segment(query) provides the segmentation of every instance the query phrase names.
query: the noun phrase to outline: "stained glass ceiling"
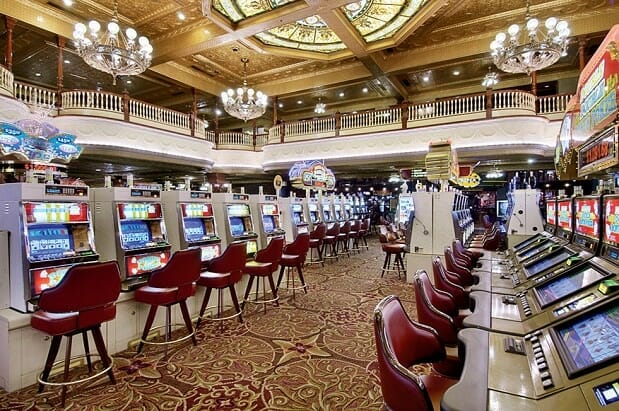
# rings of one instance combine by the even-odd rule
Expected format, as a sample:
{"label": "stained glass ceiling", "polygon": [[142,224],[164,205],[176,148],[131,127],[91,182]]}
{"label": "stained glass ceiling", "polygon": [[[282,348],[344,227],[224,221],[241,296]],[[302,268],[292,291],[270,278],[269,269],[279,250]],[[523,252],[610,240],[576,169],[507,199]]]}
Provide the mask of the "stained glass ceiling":
{"label": "stained glass ceiling", "polygon": [[[428,0],[359,0],[338,8],[363,40],[368,43],[386,39],[394,36],[420,9]],[[323,53],[327,54],[346,49],[346,46],[334,30],[328,26],[320,15],[312,15],[300,20],[273,28],[255,35],[258,40],[267,45]],[[213,7],[232,22],[237,23],[247,18],[272,11],[296,0],[214,0]]]}

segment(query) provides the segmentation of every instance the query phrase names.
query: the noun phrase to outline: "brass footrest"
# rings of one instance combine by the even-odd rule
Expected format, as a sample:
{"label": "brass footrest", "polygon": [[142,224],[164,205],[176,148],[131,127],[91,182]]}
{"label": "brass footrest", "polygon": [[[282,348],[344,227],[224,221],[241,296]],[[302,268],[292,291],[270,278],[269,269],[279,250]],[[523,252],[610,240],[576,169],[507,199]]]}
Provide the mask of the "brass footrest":
{"label": "brass footrest", "polygon": [[[195,334],[195,328],[192,327],[193,329],[192,333],[183,336],[174,340],[169,340],[160,342],[156,341],[151,341],[140,338],[140,341],[145,344],[154,345],[161,345],[159,346],[165,345],[182,342],[194,336]],[[160,329],[169,327],[166,325],[159,325],[161,326],[152,327],[150,332]],[[183,323],[174,323],[169,326],[176,327],[181,327],[186,328],[186,325]]]}
{"label": "brass footrest", "polygon": [[244,302],[256,304],[267,304],[276,302],[279,300],[279,296],[275,297],[277,298],[267,299],[269,300],[263,299],[245,299]]}
{"label": "brass footrest", "polygon": [[[224,317],[204,316],[199,319],[202,321],[206,321],[217,322],[239,317],[243,312],[242,308],[239,312],[235,312],[234,314]],[[235,309],[236,308],[232,305],[229,305],[222,307],[222,313],[226,311],[231,309]],[[204,311],[213,310],[214,310],[216,314],[217,312],[217,306],[207,306]]]}
{"label": "brass footrest", "polygon": [[[78,384],[98,378],[102,376],[112,369],[113,365],[113,360],[111,356],[108,356],[110,362],[109,366],[94,374],[87,377],[75,380],[63,382],[59,382],[43,381],[41,372],[37,377],[37,381],[41,384],[51,386],[66,386]],[[70,358],[71,361],[76,360],[82,360],[88,358],[101,358],[100,354],[92,354],[88,355],[82,355],[74,356]],[[60,360],[53,364],[52,369],[57,368],[60,364],[64,364],[64,360]],[[54,375],[50,375],[49,378],[55,377],[60,374],[56,374]]]}

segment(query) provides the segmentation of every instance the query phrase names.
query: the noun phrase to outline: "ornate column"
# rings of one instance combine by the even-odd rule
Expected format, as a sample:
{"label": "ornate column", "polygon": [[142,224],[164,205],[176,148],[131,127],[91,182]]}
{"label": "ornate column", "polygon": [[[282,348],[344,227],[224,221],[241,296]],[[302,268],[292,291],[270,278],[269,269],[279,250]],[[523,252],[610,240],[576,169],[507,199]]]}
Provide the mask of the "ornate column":
{"label": "ornate column", "polygon": [[57,36],[58,55],[57,62],[57,97],[56,106],[58,109],[62,107],[62,99],[61,99],[63,88],[63,78],[64,76],[63,71],[64,63],[63,52],[66,42],[66,38],[59,36]]}
{"label": "ornate column", "polygon": [[7,32],[7,42],[5,60],[5,64],[7,69],[12,72],[13,51],[12,48],[13,40],[12,42],[13,34],[13,30],[16,23],[16,20],[10,17],[5,16],[5,24]]}

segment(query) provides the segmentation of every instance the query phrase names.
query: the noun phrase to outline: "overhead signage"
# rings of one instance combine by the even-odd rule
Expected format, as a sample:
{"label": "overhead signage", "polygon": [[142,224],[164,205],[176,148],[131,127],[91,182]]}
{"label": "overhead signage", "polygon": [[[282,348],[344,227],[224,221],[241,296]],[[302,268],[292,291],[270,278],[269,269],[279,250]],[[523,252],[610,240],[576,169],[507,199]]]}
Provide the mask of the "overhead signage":
{"label": "overhead signage", "polygon": [[619,164],[618,141],[618,132],[616,124],[595,136],[585,143],[578,147],[578,177],[580,177],[608,169]]}
{"label": "overhead signage", "polygon": [[295,162],[289,171],[289,178],[292,186],[296,188],[306,189],[311,188],[318,190],[333,190],[335,187],[335,177],[332,171],[324,165],[321,161],[315,160],[311,160],[307,161]]}
{"label": "overhead signage", "polygon": [[0,125],[0,154],[4,155],[15,154],[25,158],[30,161],[42,161],[46,162],[57,161],[67,163],[74,159],[78,158],[82,151],[82,147],[75,144],[75,136],[67,133],[59,133],[47,138],[40,136],[34,136],[27,133],[16,125],[2,122]]}

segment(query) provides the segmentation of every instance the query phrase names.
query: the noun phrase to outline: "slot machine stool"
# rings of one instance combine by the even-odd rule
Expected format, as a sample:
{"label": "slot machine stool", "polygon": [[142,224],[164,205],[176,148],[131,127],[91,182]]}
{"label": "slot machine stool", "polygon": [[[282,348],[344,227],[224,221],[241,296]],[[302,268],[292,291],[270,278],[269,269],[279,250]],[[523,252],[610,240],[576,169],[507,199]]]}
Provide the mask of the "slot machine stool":
{"label": "slot machine stool", "polygon": [[[293,291],[293,297],[294,299],[296,289],[303,289],[307,295],[307,287],[303,275],[302,268],[305,262],[307,254],[309,250],[310,238],[309,233],[298,234],[296,239],[291,243],[285,246],[283,252],[280,262],[280,271],[277,283],[277,289],[279,289],[284,275],[286,273],[286,287],[282,287],[282,288]],[[296,268],[301,283],[300,287],[295,285],[295,277],[291,274],[292,268]]]}
{"label": "slot machine stool", "polygon": [[[134,301],[150,305],[150,309],[138,347],[137,352],[141,353],[144,344],[155,345],[167,345],[180,342],[191,338],[194,346],[197,345],[195,334],[186,301],[189,297],[194,295],[196,290],[196,282],[201,272],[201,250],[197,247],[178,251],[174,253],[167,264],[151,273],[147,284],[135,290]],[[173,324],[171,318],[171,307],[179,303],[187,333],[171,341],[172,327],[184,324]],[[151,328],[159,305],[166,307],[166,320],[165,325]],[[146,340],[151,329],[165,328],[164,342]]]}
{"label": "slot machine stool", "polygon": [[[243,323],[242,314],[242,310],[239,304],[235,288],[235,284],[241,280],[246,261],[246,243],[242,241],[230,243],[221,255],[210,260],[207,266],[207,271],[202,272],[198,280],[198,285],[206,287],[206,290],[196,325],[197,328],[203,319],[213,321],[221,321],[237,317],[239,318],[239,322]],[[213,318],[204,318],[204,314],[213,289],[218,290],[217,307],[217,316]],[[222,293],[225,288],[229,289],[236,313],[223,317],[224,308],[223,297]]]}
{"label": "slot machine stool", "polygon": [[[106,373],[112,383],[116,383],[112,368],[113,364],[108,354],[101,331],[101,324],[116,318],[116,303],[121,287],[120,273],[118,265],[114,260],[110,262],[78,264],[70,268],[60,283],[55,287],[44,290],[40,295],[38,309],[31,317],[31,327],[53,336],[43,372],[38,376],[39,389],[41,393],[46,385],[62,387],[61,402],[64,408],[67,386],[95,379]],[[91,357],[99,357],[103,368],[95,373],[84,378],[69,380],[69,366],[73,359],[86,358],[89,374],[93,372]],[[82,334],[85,354],[81,356],[71,356],[72,337],[77,334]],[[62,382],[54,382],[49,379],[53,366],[64,364]],[[64,361],[55,362],[63,336],[67,337]],[[92,333],[98,354],[90,354],[87,331]]]}
{"label": "slot machine stool", "polygon": [[[277,291],[273,278],[273,274],[277,269],[279,265],[283,251],[285,240],[283,236],[272,238],[267,247],[256,252],[254,259],[245,263],[244,273],[249,275],[248,282],[242,304],[243,311],[246,302],[258,304],[262,304],[266,314],[266,305],[270,303],[274,303],[279,306]],[[272,298],[267,298],[265,279],[268,279],[272,294]],[[254,280],[256,280],[256,287],[254,299],[250,299],[250,293]],[[260,278],[262,281],[263,297],[259,299]]]}
{"label": "slot machine stool", "polygon": [[[397,272],[399,279],[402,273],[406,276],[406,270],[403,258],[403,255],[405,251],[405,244],[389,242],[386,235],[382,233],[379,233],[379,238],[383,252],[385,253],[385,257],[381,273],[381,278],[388,272]],[[392,255],[395,258],[392,265]]]}
{"label": "slot machine stool", "polygon": [[[310,256],[309,260],[306,264],[316,264],[320,263],[324,268],[324,259],[322,253],[323,242],[326,235],[327,229],[326,224],[320,221],[310,233],[310,241],[309,248]],[[318,253],[318,258],[314,258],[314,249]]]}

